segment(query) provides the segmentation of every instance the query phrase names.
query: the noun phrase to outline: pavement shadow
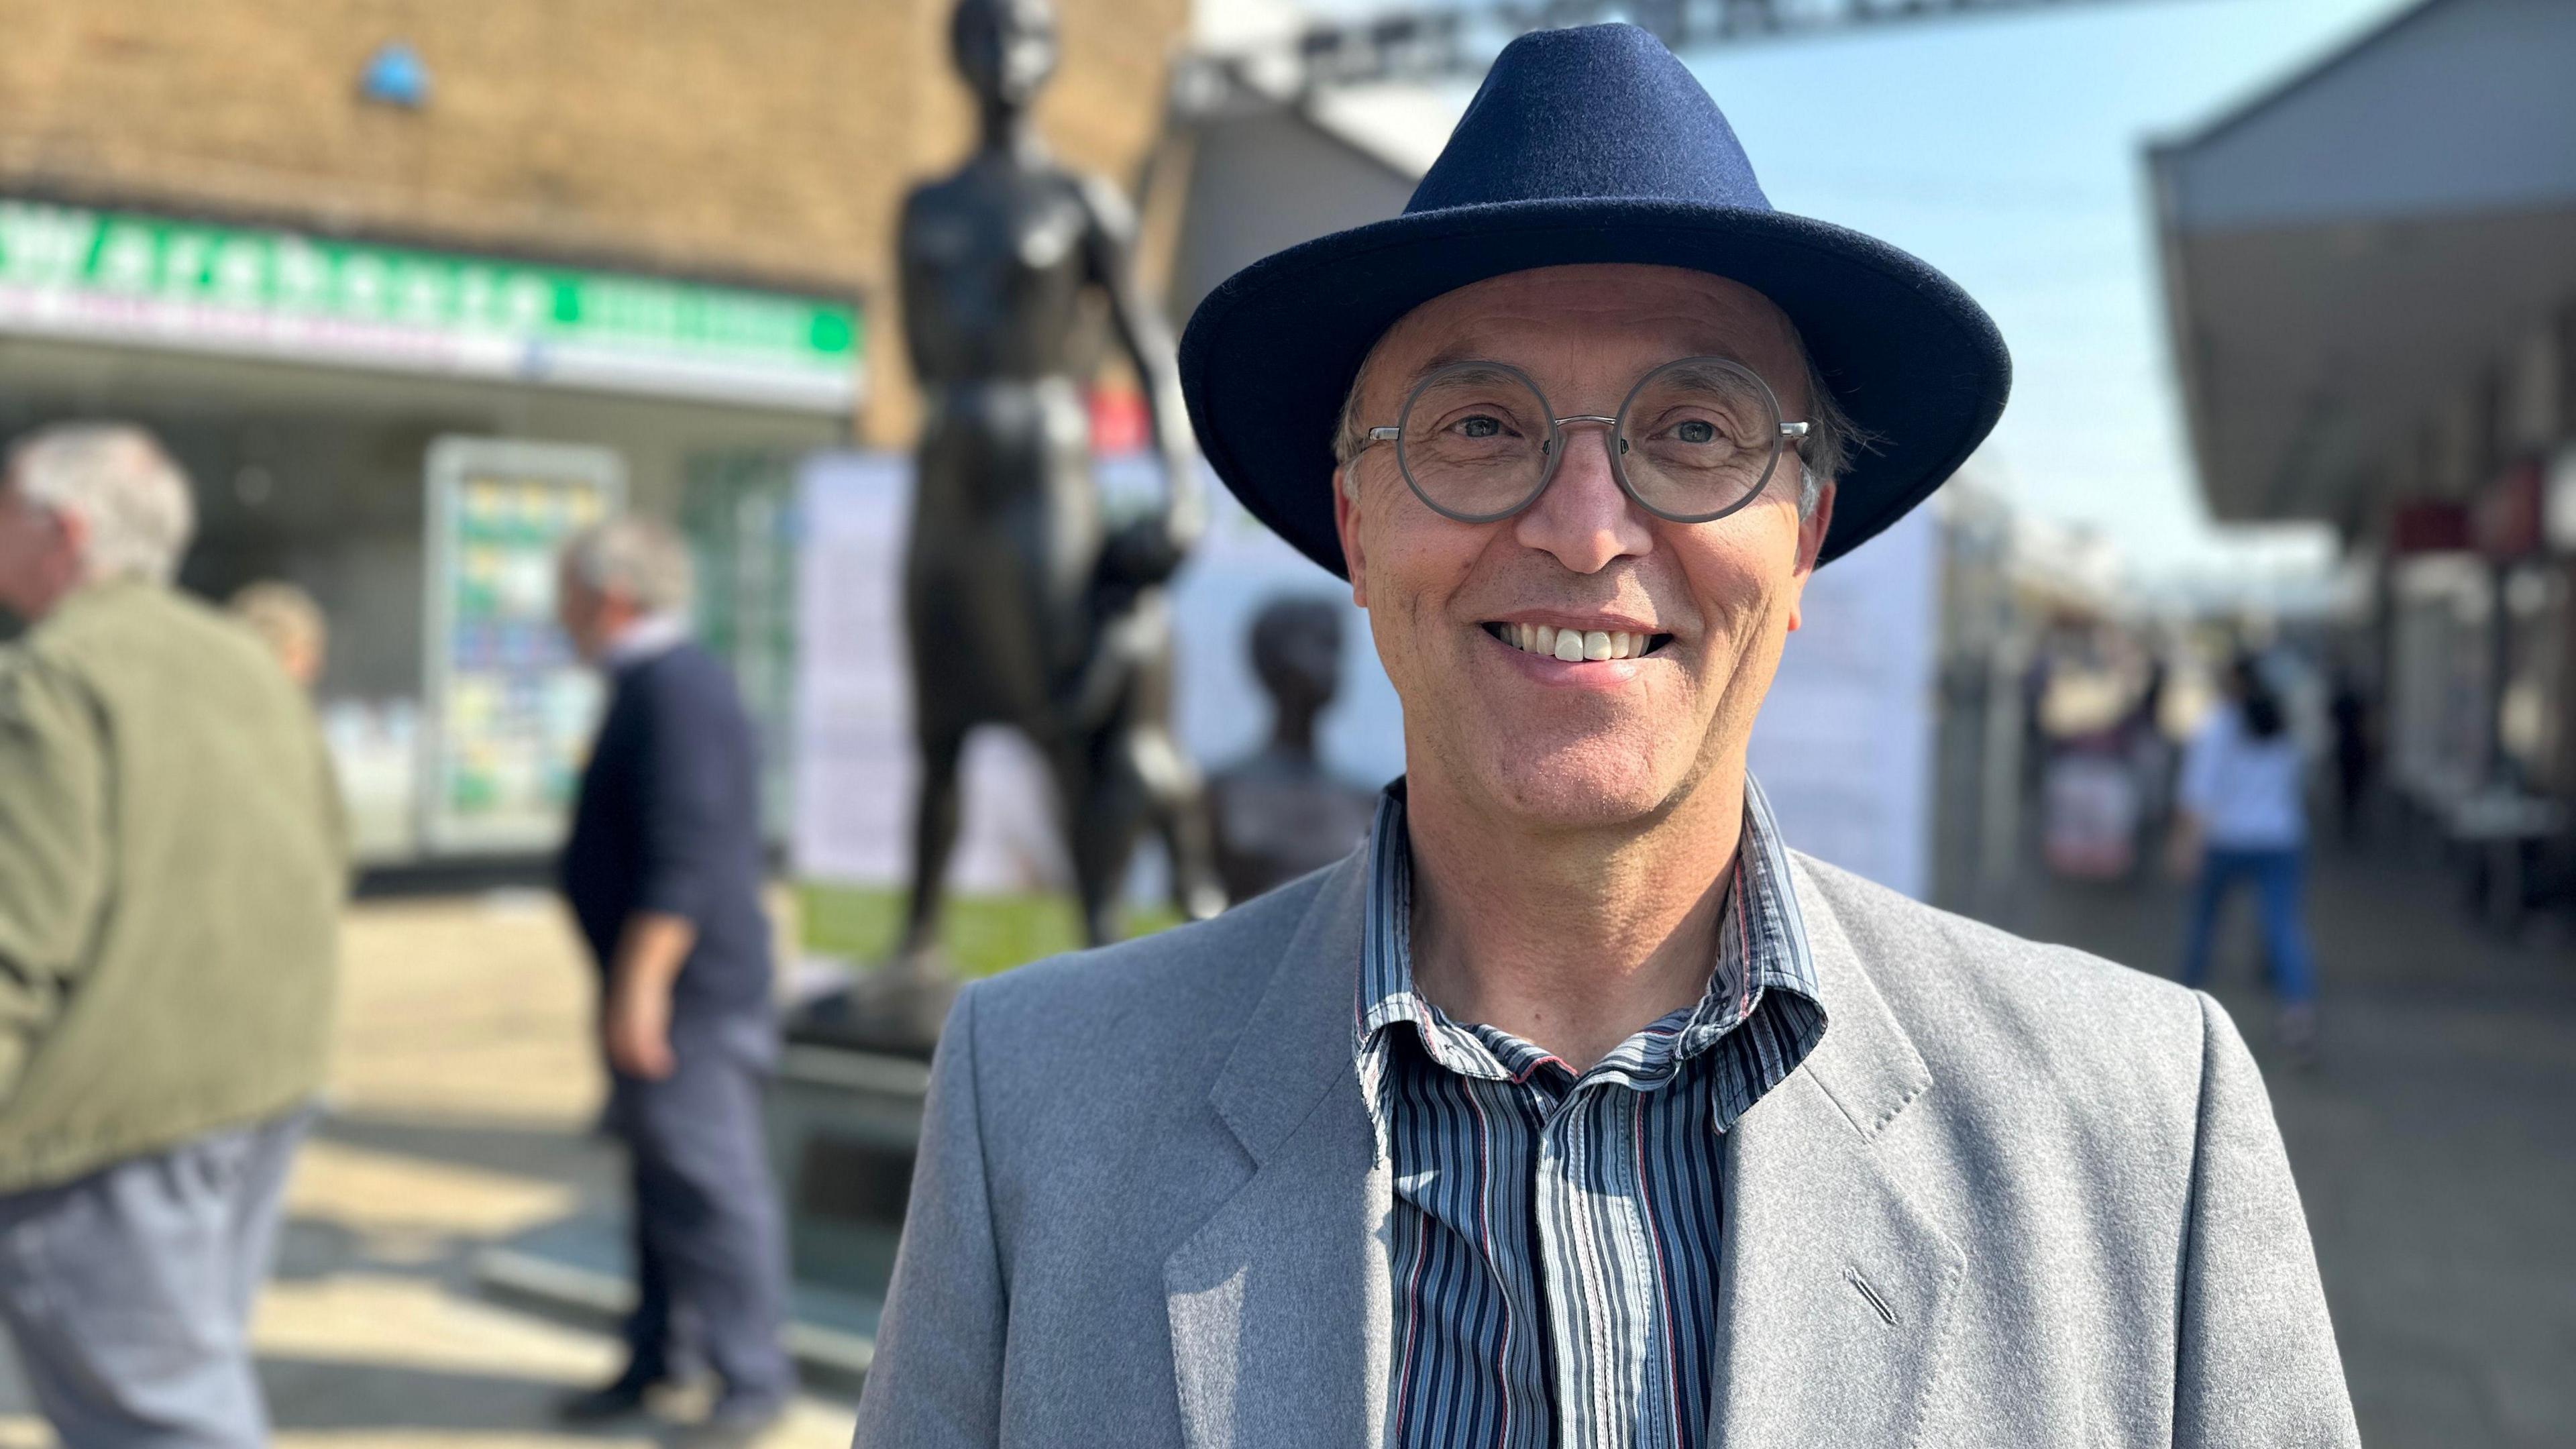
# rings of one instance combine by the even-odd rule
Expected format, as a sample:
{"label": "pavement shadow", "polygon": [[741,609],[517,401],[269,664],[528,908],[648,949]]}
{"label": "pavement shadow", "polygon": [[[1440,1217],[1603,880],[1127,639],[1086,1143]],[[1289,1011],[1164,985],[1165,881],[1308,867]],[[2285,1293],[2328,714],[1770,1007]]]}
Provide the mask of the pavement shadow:
{"label": "pavement shadow", "polygon": [[314,1125],[315,1137],[356,1148],[515,1176],[565,1181],[581,1186],[611,1187],[617,1184],[621,1161],[605,1138],[593,1132],[561,1127],[472,1119],[424,1119],[363,1111],[332,1110]]}
{"label": "pavement shadow", "polygon": [[665,1427],[648,1418],[606,1426],[591,1435],[563,1428],[554,1418],[554,1401],[572,1386],[558,1381],[509,1375],[294,1356],[261,1355],[259,1369],[276,1429],[287,1432],[351,1433],[414,1430],[454,1434],[541,1434],[632,1441],[654,1440]]}

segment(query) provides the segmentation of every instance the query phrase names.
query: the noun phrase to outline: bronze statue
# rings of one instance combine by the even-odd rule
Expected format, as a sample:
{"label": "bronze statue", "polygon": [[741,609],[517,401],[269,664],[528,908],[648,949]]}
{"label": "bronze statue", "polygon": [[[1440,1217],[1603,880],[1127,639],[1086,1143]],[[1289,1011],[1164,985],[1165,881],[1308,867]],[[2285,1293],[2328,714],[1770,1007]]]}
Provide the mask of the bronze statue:
{"label": "bronze statue", "polygon": [[[960,172],[914,190],[901,216],[899,264],[908,352],[926,398],[905,587],[922,767],[910,902],[898,958],[880,990],[941,995],[935,948],[944,872],[959,826],[959,760],[970,728],[997,722],[1023,729],[1051,762],[1087,934],[1095,944],[1115,936],[1117,896],[1138,831],[1157,828],[1172,853],[1175,897],[1187,915],[1211,914],[1225,903],[1212,875],[1196,776],[1168,729],[1172,648],[1164,586],[1202,530],[1205,512],[1171,341],[1130,269],[1133,217],[1112,188],[1053,163],[1032,131],[1028,109],[1058,59],[1054,14],[1046,0],[962,0],[951,21],[954,61],[979,100],[981,144]],[[1085,297],[1096,291],[1140,383],[1167,489],[1159,512],[1113,531],[1105,528],[1089,455]]]}
{"label": "bronze statue", "polygon": [[1314,748],[1316,720],[1338,691],[1344,615],[1341,606],[1329,598],[1291,595],[1271,601],[1257,614],[1249,641],[1255,672],[1273,703],[1273,731],[1265,749],[1218,774],[1210,783],[1218,866],[1227,893],[1235,900],[1246,899],[1341,858],[1358,844],[1374,818],[1375,794],[1333,777]]}

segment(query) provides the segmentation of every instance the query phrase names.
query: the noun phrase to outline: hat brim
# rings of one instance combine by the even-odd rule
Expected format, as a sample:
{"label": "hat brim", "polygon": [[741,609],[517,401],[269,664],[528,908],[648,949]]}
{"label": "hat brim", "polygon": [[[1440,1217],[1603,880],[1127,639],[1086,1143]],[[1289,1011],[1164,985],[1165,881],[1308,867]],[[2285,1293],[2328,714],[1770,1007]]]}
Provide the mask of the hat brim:
{"label": "hat brim", "polygon": [[1846,462],[1819,563],[1835,559],[1886,528],[1947,480],[1991,431],[2010,392],[2010,357],[1992,320],[1963,290],[1931,266],[1870,236],[1796,215],[1678,201],[1626,199],[1546,199],[1496,203],[1407,215],[1329,235],[1267,257],[1229,278],[1196,308],[1180,345],[1180,370],[1191,418],[1211,465],[1252,514],[1330,572],[1347,576],[1331,504],[1332,439],[1349,386],[1370,348],[1396,321],[1424,302],[1473,283],[1514,272],[1569,264],[1630,263],[1683,267],[1726,277],[1763,293],[1791,319],[1832,394],[1873,443]]}

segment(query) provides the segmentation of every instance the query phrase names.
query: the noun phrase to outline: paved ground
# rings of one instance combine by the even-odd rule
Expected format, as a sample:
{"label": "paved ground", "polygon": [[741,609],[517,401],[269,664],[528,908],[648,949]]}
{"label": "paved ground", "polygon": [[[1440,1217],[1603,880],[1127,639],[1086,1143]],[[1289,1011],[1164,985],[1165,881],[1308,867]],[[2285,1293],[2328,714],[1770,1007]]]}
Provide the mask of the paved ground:
{"label": "paved ground", "polygon": [[[2216,984],[2262,1056],[2311,1217],[2367,1442],[2381,1449],[2537,1449],[2576,1442],[2576,954],[2561,938],[2509,944],[2470,930],[2442,881],[2423,867],[2327,854],[2312,906],[2328,995],[2323,1061],[2311,1070],[2286,1065],[2270,1047],[2243,914]],[[613,1159],[585,1133],[599,1087],[583,1033],[589,991],[567,928],[544,897],[487,896],[467,901],[364,904],[351,912],[334,1114],[299,1161],[280,1271],[255,1328],[284,1446],[493,1446],[580,1442],[549,1433],[545,1405],[561,1388],[605,1376],[616,1356],[601,1330],[491,1301],[470,1283],[478,1247],[614,1195]],[[2174,956],[2176,888],[2159,883],[2087,888],[2031,878],[1988,904],[1985,913],[2032,935],[2073,942],[2153,970]],[[805,1401],[777,1442],[820,1449],[848,1442],[847,1387]],[[0,1355],[0,1449],[47,1441]],[[642,1427],[586,1443],[651,1442]]]}
{"label": "paved ground", "polygon": [[[618,1434],[572,1438],[551,1432],[547,1406],[567,1386],[602,1381],[618,1364],[612,1340],[595,1325],[558,1321],[489,1300],[471,1285],[471,1260],[478,1247],[614,1193],[616,1161],[586,1134],[600,1085],[583,1033],[590,991],[567,925],[546,897],[498,895],[463,901],[359,905],[349,918],[333,1113],[299,1157],[277,1277],[259,1309],[254,1332],[283,1448],[652,1444],[659,1425],[639,1423]],[[782,1449],[840,1449],[849,1442],[850,1402],[820,1394],[804,1400],[774,1442]],[[0,1447],[49,1442],[0,1354]]]}
{"label": "paved ground", "polygon": [[[2249,901],[2239,901],[2213,984],[2262,1059],[2311,1223],[2365,1440],[2374,1449],[2562,1449],[2576,1442],[2576,1048],[2576,954],[2559,922],[2544,922],[2514,943],[2471,929],[2448,881],[2429,866],[2327,848],[2319,853],[2310,912],[2324,989],[2324,1048],[2315,1068],[2291,1066],[2271,1045]],[[2085,887],[2031,880],[1987,914],[2028,935],[2074,943],[2145,969],[2169,971],[2179,949],[2180,888],[2158,881],[2119,887]]]}

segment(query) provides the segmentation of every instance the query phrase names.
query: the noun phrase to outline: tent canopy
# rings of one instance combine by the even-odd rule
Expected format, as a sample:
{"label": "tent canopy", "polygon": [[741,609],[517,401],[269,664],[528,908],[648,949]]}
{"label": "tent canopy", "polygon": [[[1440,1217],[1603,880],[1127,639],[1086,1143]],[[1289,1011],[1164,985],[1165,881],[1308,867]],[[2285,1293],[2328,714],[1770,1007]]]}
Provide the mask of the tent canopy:
{"label": "tent canopy", "polygon": [[2561,0],[2429,0],[2190,138],[2151,150],[2170,322],[2201,485],[2220,520],[2320,520],[2358,531],[2385,501],[2427,489],[2426,440],[2459,415],[2576,296],[2576,92],[2567,63],[2576,53],[2576,7]]}

